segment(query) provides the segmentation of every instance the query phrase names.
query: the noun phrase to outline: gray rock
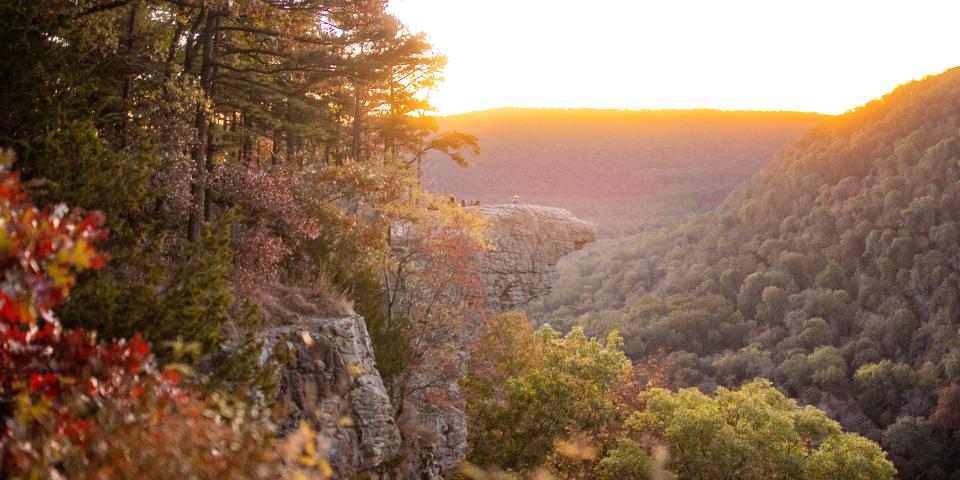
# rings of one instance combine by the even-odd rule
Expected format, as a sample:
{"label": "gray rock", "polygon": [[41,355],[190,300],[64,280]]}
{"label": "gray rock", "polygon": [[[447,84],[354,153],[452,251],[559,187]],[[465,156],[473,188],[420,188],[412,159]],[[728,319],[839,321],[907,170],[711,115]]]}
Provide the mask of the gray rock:
{"label": "gray rock", "polygon": [[[327,455],[339,478],[349,478],[363,471],[385,470],[380,478],[440,480],[442,472],[453,468],[464,459],[467,445],[467,422],[459,389],[455,381],[448,379],[431,389],[443,391],[447,400],[441,408],[426,396],[427,388],[413,388],[414,393],[403,399],[402,417],[398,418],[390,396],[377,370],[369,336],[363,317],[352,315],[340,318],[306,318],[296,323],[265,330],[257,334],[264,344],[263,360],[275,354],[288,360],[278,373],[276,399],[279,409],[279,425],[282,431],[295,430],[301,421],[308,421],[320,434],[327,449]],[[560,258],[596,239],[597,229],[593,224],[579,220],[566,210],[529,205],[486,205],[470,208],[490,221],[491,246],[481,262],[485,284],[487,309],[492,313],[514,310],[549,292],[556,275],[555,265]],[[402,248],[403,238],[413,225],[399,224],[390,228],[396,247]],[[383,464],[402,456],[407,462],[405,469],[391,471]],[[431,384],[438,380],[414,375],[413,384]],[[398,424],[402,421],[406,433],[402,440]]]}
{"label": "gray rock", "polygon": [[[481,260],[480,267],[485,286],[485,305],[488,312],[493,313],[515,310],[549,292],[557,274],[555,266],[562,257],[596,240],[597,226],[574,217],[568,210],[531,205],[484,205],[466,208],[481,215],[489,222],[490,246]],[[432,406],[430,401],[418,394],[405,399],[405,425],[415,424],[416,428],[404,428],[415,433],[405,435],[403,448],[414,465],[416,479],[439,480],[442,472],[454,467],[464,459],[467,445],[467,421],[458,386],[452,379],[445,387],[448,404],[441,408]],[[405,239],[410,238],[415,225],[402,222],[391,227],[392,243],[400,252],[405,246]],[[432,382],[430,378],[416,378],[411,381],[413,385]]]}
{"label": "gray rock", "polygon": [[475,206],[467,208],[484,216],[491,224],[492,249],[487,253],[484,266],[488,310],[495,312],[517,310],[537,298],[549,293],[557,274],[555,266],[562,257],[596,240],[597,228],[594,224],[578,219],[567,210],[533,205],[498,205]]}
{"label": "gray rock", "polygon": [[317,431],[328,448],[328,458],[339,477],[348,477],[365,470],[373,469],[397,455],[400,445],[400,433],[395,420],[393,406],[376,366],[370,339],[363,318],[356,314],[342,318],[312,318],[293,324],[262,331],[258,335],[264,345],[264,356],[276,354],[288,360],[278,373],[276,400],[281,417],[278,423],[281,431],[291,431],[305,419]]}

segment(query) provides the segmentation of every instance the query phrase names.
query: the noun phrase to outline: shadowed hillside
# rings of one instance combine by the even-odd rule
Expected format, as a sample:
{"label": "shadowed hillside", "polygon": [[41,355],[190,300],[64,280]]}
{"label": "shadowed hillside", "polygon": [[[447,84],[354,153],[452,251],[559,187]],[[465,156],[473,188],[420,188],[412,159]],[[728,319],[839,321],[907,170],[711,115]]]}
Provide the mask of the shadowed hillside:
{"label": "shadowed hillside", "polygon": [[734,188],[762,168],[783,147],[825,117],[817,114],[784,112],[565,110],[500,109],[441,118],[442,128],[469,132],[480,137],[482,153],[467,170],[441,158],[431,158],[425,168],[429,188],[439,193],[453,193],[460,198],[491,203],[505,203],[518,194],[522,202],[561,207],[571,210],[577,216],[597,223],[603,236],[634,233],[667,224],[690,212],[702,212],[717,205]]}
{"label": "shadowed hillside", "polygon": [[755,377],[770,378],[790,395],[822,409],[849,428],[879,440],[897,464],[901,478],[959,478],[957,440],[960,436],[960,350],[958,285],[960,277],[960,68],[907,85],[848,114],[827,120],[780,154],[775,162],[736,191],[718,209],[648,235],[600,245],[561,266],[561,279],[552,296],[530,314],[538,321],[566,328],[582,324],[590,334],[619,329],[628,355],[641,359],[665,348],[679,367],[674,373],[678,383],[710,389],[718,385],[736,385]]}

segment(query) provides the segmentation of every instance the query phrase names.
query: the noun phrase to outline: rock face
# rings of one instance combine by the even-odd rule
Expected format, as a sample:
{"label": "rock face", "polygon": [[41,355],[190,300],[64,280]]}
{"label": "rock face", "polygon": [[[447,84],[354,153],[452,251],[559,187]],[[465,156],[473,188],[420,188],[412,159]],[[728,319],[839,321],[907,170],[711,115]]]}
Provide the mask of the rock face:
{"label": "rock face", "polygon": [[[285,361],[278,374],[277,401],[280,413],[278,423],[283,431],[290,431],[306,419],[322,436],[332,465],[340,478],[351,478],[360,473],[369,473],[371,478],[440,480],[442,472],[451,469],[464,459],[467,445],[466,417],[456,382],[449,380],[441,387],[447,399],[441,408],[420,390],[395,405],[377,369],[369,335],[363,317],[352,315],[340,318],[304,318],[296,323],[261,331],[258,336],[263,344],[263,360],[273,355]],[[515,309],[548,292],[556,274],[555,265],[561,257],[596,239],[596,227],[575,217],[567,210],[529,205],[484,205],[470,208],[490,221],[491,245],[482,263],[488,311],[495,312]],[[387,466],[402,457],[407,461],[407,470],[391,472]],[[411,225],[394,225],[391,232],[399,242]],[[403,439],[398,426],[401,422],[405,426]],[[434,381],[426,377],[424,384]]]}
{"label": "rock face", "polygon": [[[490,228],[490,246],[480,263],[485,285],[485,302],[488,312],[493,313],[514,310],[549,292],[556,275],[555,264],[564,256],[596,240],[597,230],[593,224],[578,219],[566,210],[532,205],[486,205],[467,208],[487,218]],[[409,402],[416,411],[416,422],[425,432],[427,440],[417,448],[417,478],[428,480],[440,480],[442,472],[454,467],[464,459],[467,445],[467,420],[465,411],[458,407],[460,397],[458,385],[452,381],[447,387],[447,397],[453,400],[447,408],[432,408],[426,399],[411,398]],[[403,225],[393,231],[400,241],[409,225]]]}
{"label": "rock face", "polygon": [[400,446],[400,435],[390,397],[377,370],[369,335],[363,318],[357,315],[342,318],[312,318],[293,324],[262,331],[258,336],[264,344],[264,358],[273,353],[287,361],[278,373],[277,404],[284,417],[278,422],[282,432],[297,428],[301,420],[307,420],[328,441],[328,457],[340,478],[348,478],[363,470],[371,470],[396,456]]}
{"label": "rock face", "polygon": [[533,205],[483,205],[468,208],[486,217],[491,225],[492,249],[487,255],[484,271],[488,309],[497,312],[519,309],[534,299],[549,293],[557,274],[555,265],[564,256],[596,240],[597,226],[579,219],[567,210]]}
{"label": "rock face", "polygon": [[[421,393],[417,393],[406,402],[412,410],[413,421],[416,425],[415,438],[406,440],[406,446],[411,447],[409,457],[415,478],[423,480],[443,480],[442,473],[457,466],[464,460],[467,446],[467,420],[457,383],[453,381],[446,385],[445,397],[453,401],[439,406]],[[402,475],[396,478],[408,478]]]}

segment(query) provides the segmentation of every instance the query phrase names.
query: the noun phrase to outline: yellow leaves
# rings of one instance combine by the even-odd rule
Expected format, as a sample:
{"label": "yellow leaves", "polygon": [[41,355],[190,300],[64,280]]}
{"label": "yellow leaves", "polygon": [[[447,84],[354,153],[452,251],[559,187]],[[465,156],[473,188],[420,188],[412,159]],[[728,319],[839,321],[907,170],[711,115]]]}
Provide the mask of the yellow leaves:
{"label": "yellow leaves", "polygon": [[46,272],[48,276],[52,281],[52,284],[57,288],[69,288],[74,284],[75,278],[67,267],[63,266],[63,264],[55,263],[51,263],[46,266]]}
{"label": "yellow leaves", "polygon": [[513,480],[517,478],[515,474],[504,472],[497,469],[486,470],[471,463],[464,461],[456,468],[458,474],[471,480]]}
{"label": "yellow leaves", "polygon": [[626,422],[627,426],[638,431],[654,430],[663,427],[663,421],[658,416],[646,411],[636,411],[631,414]]}
{"label": "yellow leaves", "polygon": [[[332,468],[328,462],[321,456],[317,448],[317,434],[305,421],[301,421],[300,426],[296,434],[292,435],[288,441],[293,442],[300,451],[296,458],[296,464],[314,471],[323,479],[332,478],[334,473]],[[300,478],[304,479],[311,478],[302,471],[298,471],[294,474],[294,478]]]}
{"label": "yellow leaves", "polygon": [[458,473],[471,480],[487,480],[488,474],[481,468],[469,462],[462,462],[457,469]]}
{"label": "yellow leaves", "polygon": [[25,390],[16,397],[16,404],[15,417],[20,424],[29,424],[46,416],[50,411],[52,405],[49,399],[42,396],[34,402],[31,397],[28,390]]}
{"label": "yellow leaves", "polygon": [[[198,358],[202,353],[203,346],[198,342],[185,342],[181,336],[174,340],[163,342],[162,346],[170,351],[170,356],[175,359],[181,359]],[[186,375],[192,375],[186,364],[179,363],[169,365],[176,368]]]}
{"label": "yellow leaves", "polygon": [[561,480],[554,475],[544,468],[539,468],[534,471],[532,476],[532,480]]}
{"label": "yellow leaves", "polygon": [[350,363],[348,363],[345,367],[349,375],[354,378],[362,376],[366,374],[364,369],[358,365]]}
{"label": "yellow leaves", "polygon": [[597,459],[597,449],[591,445],[583,438],[578,438],[570,441],[558,440],[554,441],[554,446],[556,453],[573,460],[584,461],[591,461]]}
{"label": "yellow leaves", "polygon": [[354,425],[354,421],[350,418],[345,416],[343,416],[338,419],[338,425],[341,427],[349,427]]}
{"label": "yellow leaves", "polygon": [[60,264],[66,266],[72,266],[79,270],[84,270],[90,267],[92,257],[95,252],[86,240],[82,239],[78,239],[74,244],[72,249],[63,249],[57,252],[56,261]]}
{"label": "yellow leaves", "polygon": [[54,262],[47,263],[45,267],[45,271],[52,281],[53,285],[57,288],[67,288],[72,287],[75,283],[74,271],[82,271],[91,267],[93,257],[96,253],[94,248],[84,239],[78,239],[70,249],[65,248],[58,251]]}
{"label": "yellow leaves", "polygon": [[[0,228],[0,254],[9,255],[12,249],[15,245],[12,239],[11,239],[4,228]],[[4,221],[0,218],[0,227],[3,227]]]}
{"label": "yellow leaves", "polygon": [[13,164],[15,160],[15,155],[13,150],[5,149],[0,149],[0,167],[5,169],[9,169]]}

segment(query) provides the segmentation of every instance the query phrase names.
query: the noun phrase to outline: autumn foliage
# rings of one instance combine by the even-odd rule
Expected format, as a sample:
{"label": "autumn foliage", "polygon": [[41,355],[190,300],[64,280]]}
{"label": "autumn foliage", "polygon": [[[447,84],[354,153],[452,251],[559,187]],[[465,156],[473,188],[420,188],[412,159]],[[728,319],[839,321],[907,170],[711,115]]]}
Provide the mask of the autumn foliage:
{"label": "autumn foliage", "polygon": [[270,425],[259,419],[257,410],[247,405],[215,395],[204,396],[183,387],[180,371],[175,368],[158,369],[149,344],[138,335],[126,340],[100,341],[94,332],[62,328],[53,311],[66,298],[79,272],[100,267],[107,258],[95,250],[92,243],[106,235],[100,214],[79,212],[62,206],[43,210],[32,206],[15,173],[8,169],[12,155],[4,154],[0,176],[0,262],[3,279],[0,295],[0,413],[3,423],[0,438],[0,470],[5,478],[185,478],[224,478],[229,477],[272,478],[296,471],[318,477],[330,476],[329,466],[319,457],[308,429],[290,437],[284,446],[273,441]]}

